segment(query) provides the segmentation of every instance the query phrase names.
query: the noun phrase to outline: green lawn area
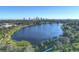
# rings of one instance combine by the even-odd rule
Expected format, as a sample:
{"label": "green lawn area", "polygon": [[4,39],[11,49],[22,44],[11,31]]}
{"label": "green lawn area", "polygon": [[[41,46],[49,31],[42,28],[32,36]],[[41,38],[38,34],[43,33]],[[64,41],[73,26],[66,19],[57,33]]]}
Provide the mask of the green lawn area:
{"label": "green lawn area", "polygon": [[4,33],[0,32],[0,38],[2,38],[3,34]]}
{"label": "green lawn area", "polygon": [[18,41],[20,42],[16,42],[16,46],[26,46],[31,45],[29,42],[25,41]]}
{"label": "green lawn area", "polygon": [[[6,36],[4,39],[6,43],[6,44],[10,44],[14,46],[27,46],[32,44],[30,44],[30,42],[27,41],[23,41],[23,40],[22,41],[14,41],[11,37],[14,34],[14,32],[16,32],[17,30],[21,29],[22,27],[19,26],[19,27],[15,27],[11,29],[9,31],[7,31]],[[6,39],[6,40],[5,40]]]}
{"label": "green lawn area", "polygon": [[77,43],[73,43],[74,48],[79,49],[79,42]]}

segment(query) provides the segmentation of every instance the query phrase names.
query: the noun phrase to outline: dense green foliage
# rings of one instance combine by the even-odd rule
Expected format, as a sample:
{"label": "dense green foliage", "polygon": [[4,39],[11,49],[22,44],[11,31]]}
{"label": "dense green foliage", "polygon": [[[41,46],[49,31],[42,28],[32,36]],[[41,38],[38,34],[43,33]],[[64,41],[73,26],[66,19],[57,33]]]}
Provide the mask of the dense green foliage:
{"label": "dense green foliage", "polygon": [[[10,20],[6,21],[8,20],[0,21],[2,23],[10,23],[15,24],[18,26],[14,26],[9,28],[1,28],[0,31],[0,51],[4,51],[8,52],[9,51],[14,52],[19,51],[17,52],[21,51],[19,52],[26,51],[48,51],[63,52],[70,52],[75,51],[73,52],[78,51],[79,51],[79,20],[49,20],[45,19],[47,20],[42,19],[40,20]],[[64,34],[58,37],[55,37],[46,41],[47,42],[44,42],[38,45],[35,45],[27,41],[13,41],[11,37],[13,34],[13,33],[22,28],[25,26],[28,26],[38,24],[38,25],[41,24],[46,24],[47,23],[51,23],[49,24],[54,23],[61,23],[64,25],[62,27],[63,33]]]}
{"label": "dense green foliage", "polygon": [[[71,21],[70,23],[70,19],[69,22],[67,22],[63,23],[62,29],[64,32],[62,33],[64,34],[58,37],[52,38],[52,40],[48,39],[50,40],[44,43],[40,46],[42,48],[37,48],[42,51],[48,50],[48,51],[57,51],[61,52],[59,51],[64,52],[68,52],[72,51],[70,52],[75,51],[73,52],[78,51],[79,51],[79,21],[77,20],[78,21],[74,20],[76,21],[72,20]],[[50,48],[51,48],[53,49],[47,50]],[[43,50],[40,49],[45,49]],[[64,21],[64,20],[63,19],[63,21]]]}

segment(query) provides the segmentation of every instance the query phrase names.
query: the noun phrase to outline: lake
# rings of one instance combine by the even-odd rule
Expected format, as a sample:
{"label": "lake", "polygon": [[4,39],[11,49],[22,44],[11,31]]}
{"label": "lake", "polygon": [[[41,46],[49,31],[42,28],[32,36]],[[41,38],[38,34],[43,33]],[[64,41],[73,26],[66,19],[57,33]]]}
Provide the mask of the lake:
{"label": "lake", "polygon": [[61,28],[62,26],[62,24],[39,24],[41,25],[36,25],[25,27],[14,33],[12,37],[13,40],[21,41],[22,40],[30,41],[32,43],[36,44],[49,40],[47,39],[52,39],[53,37],[57,37],[63,34],[63,32]]}

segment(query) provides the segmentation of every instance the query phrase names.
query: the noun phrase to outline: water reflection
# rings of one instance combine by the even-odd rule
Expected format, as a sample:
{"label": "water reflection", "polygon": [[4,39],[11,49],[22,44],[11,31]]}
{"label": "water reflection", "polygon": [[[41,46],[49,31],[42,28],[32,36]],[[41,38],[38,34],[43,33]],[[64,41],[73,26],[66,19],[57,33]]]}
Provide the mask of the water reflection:
{"label": "water reflection", "polygon": [[15,40],[21,41],[19,40],[25,40],[29,41],[33,43],[38,43],[48,40],[48,39],[52,39],[54,37],[58,37],[58,36],[63,34],[63,32],[61,28],[62,24],[43,24],[39,25],[36,25],[28,27],[26,27],[16,32],[16,33],[11,37]]}

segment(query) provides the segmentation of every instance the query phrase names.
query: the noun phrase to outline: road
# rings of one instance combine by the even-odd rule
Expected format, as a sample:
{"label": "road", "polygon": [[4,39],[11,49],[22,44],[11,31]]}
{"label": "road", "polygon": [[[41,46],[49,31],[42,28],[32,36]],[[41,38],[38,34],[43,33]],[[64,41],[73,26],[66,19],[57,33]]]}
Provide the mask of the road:
{"label": "road", "polygon": [[52,47],[50,48],[49,48],[42,52],[49,52],[54,48]]}

